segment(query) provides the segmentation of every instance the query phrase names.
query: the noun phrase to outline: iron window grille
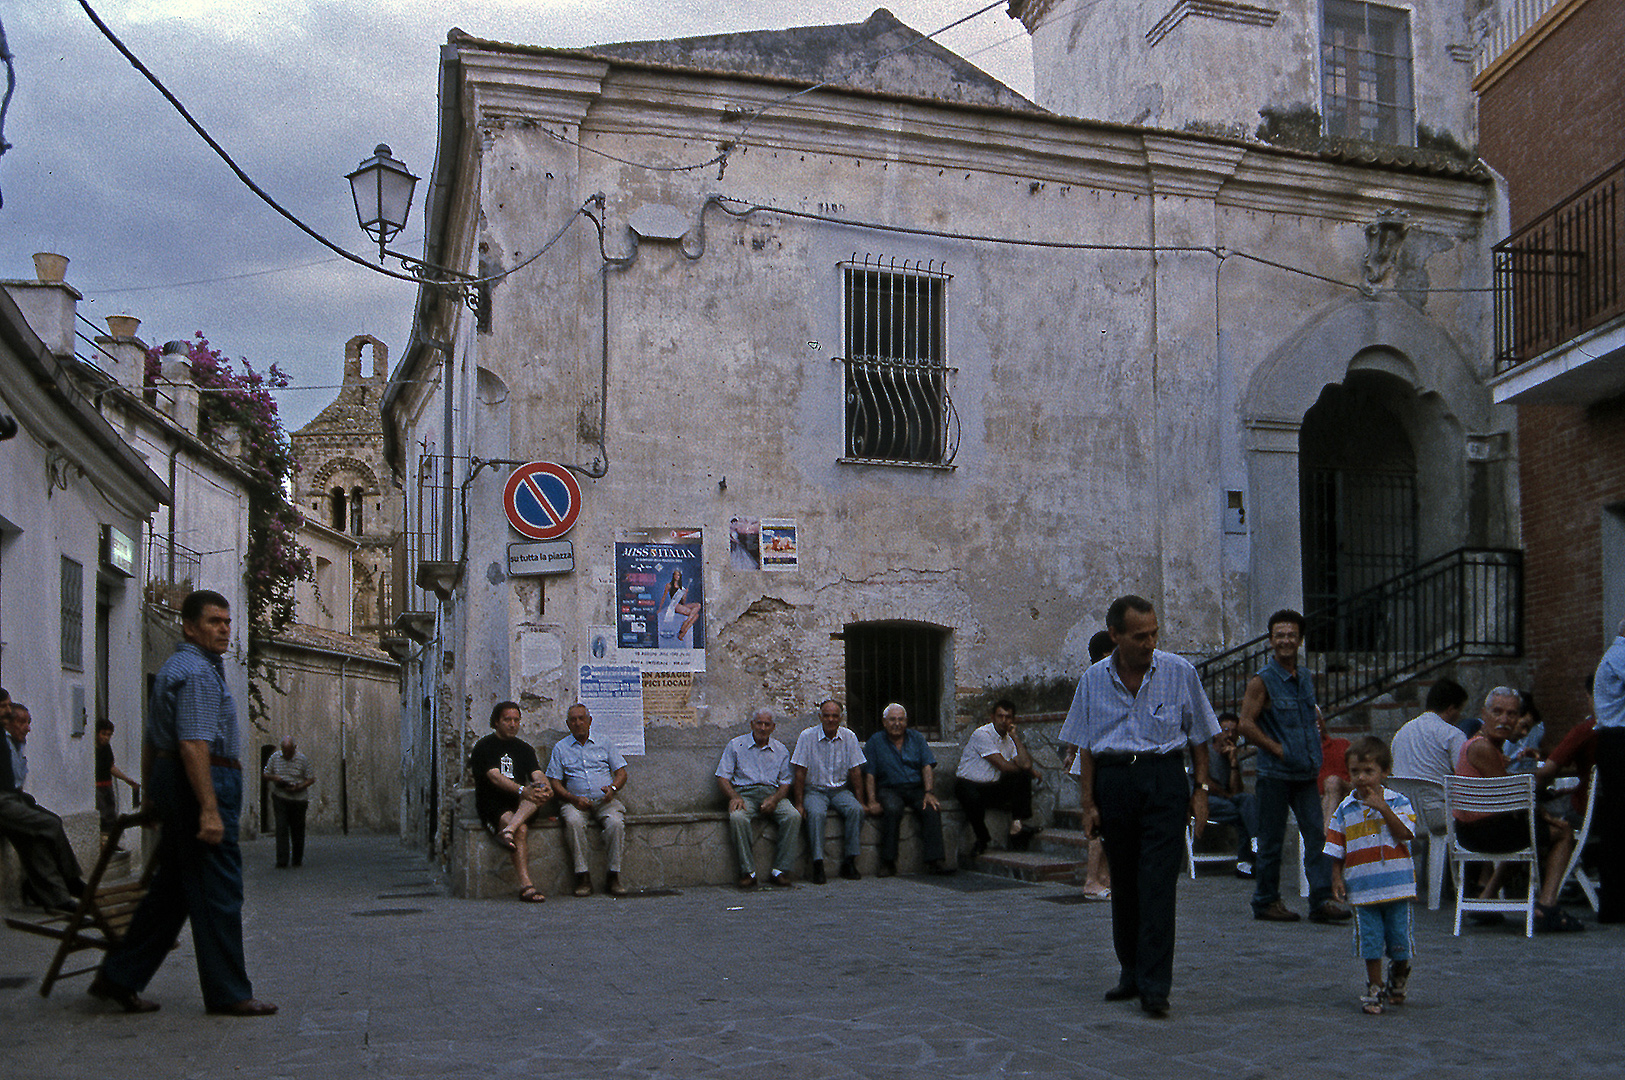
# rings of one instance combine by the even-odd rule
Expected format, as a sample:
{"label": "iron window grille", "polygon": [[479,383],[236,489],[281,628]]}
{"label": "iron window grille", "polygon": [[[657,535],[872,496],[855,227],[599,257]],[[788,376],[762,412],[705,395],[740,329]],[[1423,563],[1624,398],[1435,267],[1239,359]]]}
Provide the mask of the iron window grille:
{"label": "iron window grille", "polygon": [[924,264],[867,258],[839,264],[843,276],[845,445],[842,461],[951,468],[959,442],[958,418],[949,394],[948,377],[955,369],[947,367],[946,296],[950,276],[934,262]]}
{"label": "iron window grille", "polygon": [[950,631],[932,625],[897,621],[846,624],[843,633],[845,656],[848,724],[862,740],[881,729],[881,711],[892,702],[902,704],[908,713],[910,727],[933,739],[940,734],[944,683],[944,658]]}
{"label": "iron window grille", "polygon": [[1390,144],[1415,145],[1415,120],[1412,88],[1413,64],[1408,11],[1352,0],[1323,0],[1321,64],[1323,106],[1326,135]]}
{"label": "iron window grille", "polygon": [[61,636],[60,640],[61,666],[66,669],[83,670],[84,577],[82,564],[65,556],[61,559]]}

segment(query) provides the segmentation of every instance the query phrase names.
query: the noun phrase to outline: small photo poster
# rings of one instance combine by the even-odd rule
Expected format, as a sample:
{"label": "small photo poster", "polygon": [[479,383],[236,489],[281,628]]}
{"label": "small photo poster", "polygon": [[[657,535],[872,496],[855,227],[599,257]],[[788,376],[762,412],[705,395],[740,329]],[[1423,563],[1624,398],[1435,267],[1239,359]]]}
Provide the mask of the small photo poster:
{"label": "small photo poster", "polygon": [[772,571],[785,571],[798,569],[798,533],[795,519],[765,519],[760,520],[760,554],[762,569]]}

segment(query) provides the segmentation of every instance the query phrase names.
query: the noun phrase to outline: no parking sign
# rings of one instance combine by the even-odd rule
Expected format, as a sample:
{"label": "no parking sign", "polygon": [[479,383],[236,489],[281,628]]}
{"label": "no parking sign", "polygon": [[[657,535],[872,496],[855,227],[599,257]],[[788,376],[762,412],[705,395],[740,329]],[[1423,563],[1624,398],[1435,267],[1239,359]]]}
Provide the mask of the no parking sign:
{"label": "no parking sign", "polygon": [[533,540],[550,540],[562,536],[572,528],[580,512],[582,496],[578,483],[572,473],[562,465],[550,462],[530,462],[515,469],[507,481],[504,492],[504,507],[511,525],[519,533]]}

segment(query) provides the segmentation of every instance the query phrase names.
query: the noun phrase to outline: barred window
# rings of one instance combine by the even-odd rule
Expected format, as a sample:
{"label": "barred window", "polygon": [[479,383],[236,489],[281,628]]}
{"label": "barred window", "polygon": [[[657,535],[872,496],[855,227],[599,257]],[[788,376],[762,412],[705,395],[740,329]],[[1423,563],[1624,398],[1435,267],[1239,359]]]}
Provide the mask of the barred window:
{"label": "barred window", "polygon": [[1415,123],[1412,90],[1413,69],[1409,15],[1406,11],[1353,0],[1323,0],[1322,55],[1322,87],[1326,134],[1335,136],[1392,144],[1415,145]]}
{"label": "barred window", "polygon": [[61,561],[60,623],[61,627],[60,648],[62,668],[83,670],[83,652],[84,580],[82,564],[64,556]]}
{"label": "barred window", "polygon": [[948,393],[945,303],[949,275],[933,266],[868,260],[841,264],[843,275],[845,371],[845,461],[951,466],[958,442],[957,418]]}
{"label": "barred window", "polygon": [[901,703],[907,711],[910,725],[932,739],[939,736],[945,679],[944,660],[951,639],[949,630],[926,624],[895,621],[846,624],[844,632],[848,725],[863,739],[881,729],[880,714],[889,703]]}

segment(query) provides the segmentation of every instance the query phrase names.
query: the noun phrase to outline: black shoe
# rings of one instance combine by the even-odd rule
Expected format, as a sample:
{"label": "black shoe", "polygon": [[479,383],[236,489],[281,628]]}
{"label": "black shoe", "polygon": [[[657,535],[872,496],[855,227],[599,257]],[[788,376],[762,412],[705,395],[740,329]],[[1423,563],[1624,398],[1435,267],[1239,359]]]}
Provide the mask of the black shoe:
{"label": "black shoe", "polygon": [[895,876],[897,872],[895,861],[882,860],[879,865],[876,871],[876,876],[882,878]]}
{"label": "black shoe", "polygon": [[945,876],[954,874],[957,868],[946,866],[941,859],[933,859],[927,861],[925,865],[929,872],[934,875]]}
{"label": "black shoe", "polygon": [[843,879],[852,880],[860,880],[862,876],[856,866],[854,858],[848,857],[843,860],[840,869],[840,875]]}
{"label": "black shoe", "polygon": [[794,887],[787,874],[773,873],[768,880],[771,887],[788,889]]}
{"label": "black shoe", "polygon": [[1124,983],[1120,983],[1107,990],[1103,996],[1103,1000],[1107,1002],[1118,1002],[1132,1000],[1139,997],[1140,993],[1137,987]]}
{"label": "black shoe", "polygon": [[1331,901],[1326,901],[1311,911],[1309,915],[1309,920],[1314,923],[1326,924],[1346,922],[1353,917],[1351,909]]}
{"label": "black shoe", "polygon": [[1167,1018],[1169,1011],[1169,1004],[1165,998],[1143,998],[1140,1003],[1141,1010],[1151,1018],[1160,1019]]}
{"label": "black shoe", "polygon": [[815,860],[812,865],[811,883],[815,885],[825,885],[827,882],[823,860]]}
{"label": "black shoe", "polygon": [[977,858],[984,854],[988,848],[988,841],[980,840],[976,840],[973,845],[971,855],[973,859]]}
{"label": "black shoe", "polygon": [[125,1013],[147,1013],[157,1011],[160,1007],[158,1003],[142,998],[135,992],[107,981],[102,975],[97,974],[86,990],[90,996],[117,1004]]}

